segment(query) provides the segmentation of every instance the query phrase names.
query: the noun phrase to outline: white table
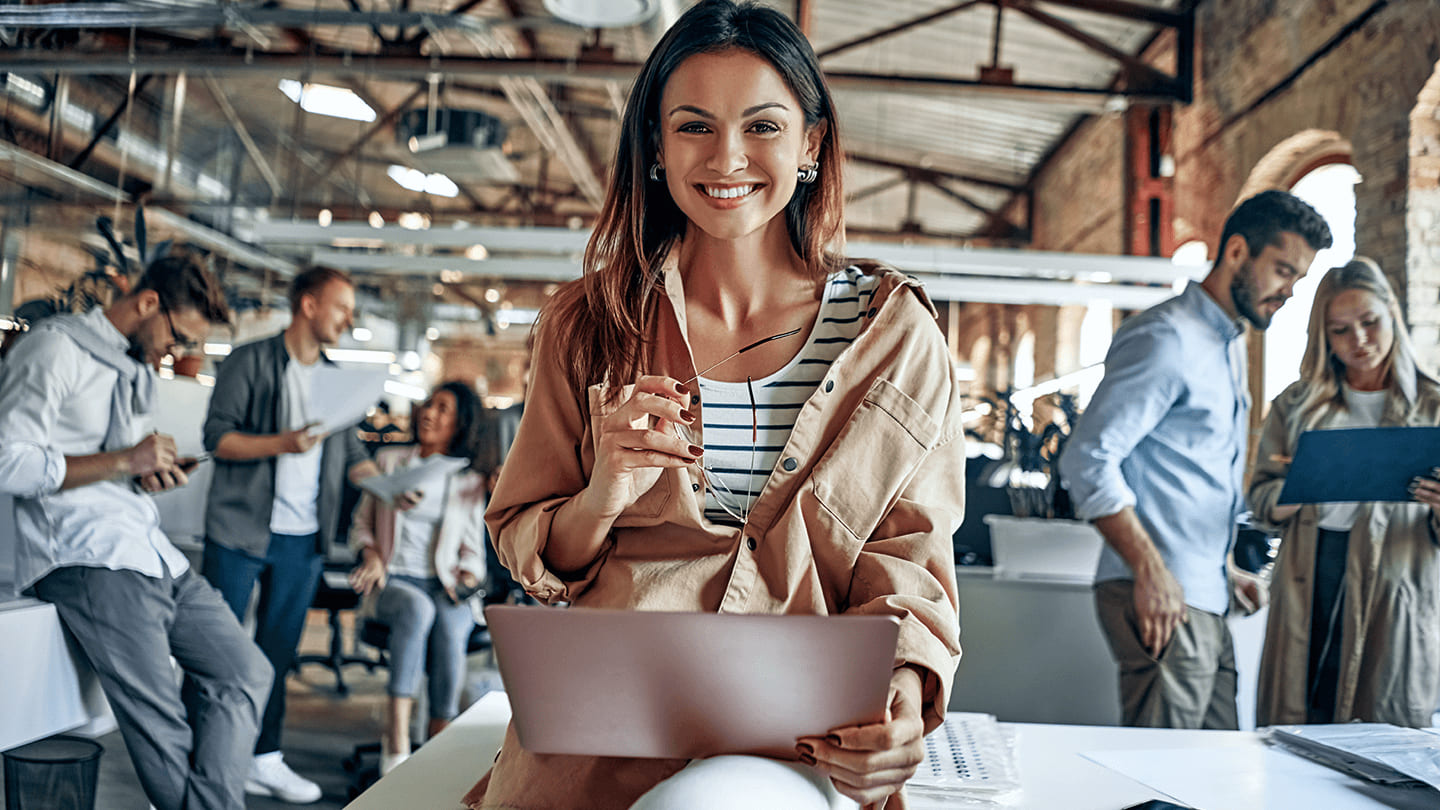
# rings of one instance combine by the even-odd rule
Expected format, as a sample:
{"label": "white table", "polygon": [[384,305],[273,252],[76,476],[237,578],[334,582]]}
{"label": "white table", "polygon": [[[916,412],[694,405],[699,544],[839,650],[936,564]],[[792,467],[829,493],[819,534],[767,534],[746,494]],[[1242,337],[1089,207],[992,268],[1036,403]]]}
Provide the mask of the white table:
{"label": "white table", "polygon": [[54,606],[32,598],[0,599],[0,636],[6,649],[0,669],[0,751],[64,731],[71,731],[96,736],[115,729],[114,720],[93,671],[83,657],[75,655],[70,648]]}
{"label": "white table", "polygon": [[[1371,808],[1434,808],[1440,800],[1436,793],[1371,787],[1324,767],[1277,751],[1268,751],[1255,732],[1184,731],[1033,724],[1001,724],[1016,731],[1023,792],[1015,807],[1019,810],[1116,810],[1167,795],[1084,757],[1085,753],[1127,751],[1175,751],[1174,761],[1190,776],[1204,776],[1207,765],[1219,762],[1235,769],[1217,777],[1242,799],[1222,806],[1202,806],[1202,810],[1343,810]],[[510,709],[503,693],[491,692],[462,714],[454,723],[351,804],[347,810],[391,810],[408,807],[441,810],[458,810],[460,797],[488,770],[502,741]],[[1311,797],[1297,803],[1302,794]]]}

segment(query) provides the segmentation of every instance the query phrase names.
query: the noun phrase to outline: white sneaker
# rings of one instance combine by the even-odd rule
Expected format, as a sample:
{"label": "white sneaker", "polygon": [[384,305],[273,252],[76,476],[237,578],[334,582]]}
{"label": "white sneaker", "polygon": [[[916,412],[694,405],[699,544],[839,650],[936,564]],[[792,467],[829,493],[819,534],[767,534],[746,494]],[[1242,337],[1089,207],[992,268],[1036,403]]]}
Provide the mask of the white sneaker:
{"label": "white sneaker", "polygon": [[292,804],[306,804],[315,802],[322,797],[322,790],[318,784],[299,775],[284,763],[282,752],[276,751],[254,756],[245,785],[245,793],[253,795],[273,797]]}

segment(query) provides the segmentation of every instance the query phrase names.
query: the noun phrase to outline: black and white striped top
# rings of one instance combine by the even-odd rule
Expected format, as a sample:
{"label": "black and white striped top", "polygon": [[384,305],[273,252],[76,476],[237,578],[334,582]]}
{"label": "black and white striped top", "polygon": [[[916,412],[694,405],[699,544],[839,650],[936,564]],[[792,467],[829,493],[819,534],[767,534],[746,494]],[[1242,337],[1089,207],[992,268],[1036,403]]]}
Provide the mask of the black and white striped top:
{"label": "black and white striped top", "polygon": [[769,376],[749,382],[723,382],[700,377],[705,451],[702,462],[706,475],[705,518],[715,523],[739,527],[778,461],[800,409],[822,381],[832,363],[859,334],[880,278],[851,267],[833,274],[828,281],[816,321],[803,348],[784,367]]}

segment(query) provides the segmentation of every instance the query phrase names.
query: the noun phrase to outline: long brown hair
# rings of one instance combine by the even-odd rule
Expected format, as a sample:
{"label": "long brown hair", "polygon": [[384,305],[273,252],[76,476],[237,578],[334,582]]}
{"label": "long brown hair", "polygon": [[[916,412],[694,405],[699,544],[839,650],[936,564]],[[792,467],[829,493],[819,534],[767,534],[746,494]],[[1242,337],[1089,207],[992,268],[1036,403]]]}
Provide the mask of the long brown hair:
{"label": "long brown hair", "polygon": [[1379,265],[1370,259],[1358,256],[1346,264],[1328,271],[1316,288],[1308,328],[1308,341],[1301,365],[1301,379],[1304,384],[1304,392],[1297,410],[1303,428],[1315,428],[1328,413],[1346,410],[1343,388],[1346,370],[1331,348],[1326,323],[1329,305],[1342,291],[1359,290],[1372,294],[1383,304],[1392,323],[1394,338],[1390,352],[1384,360],[1386,388],[1393,392],[1402,392],[1396,367],[1414,370],[1418,382],[1434,383],[1433,378],[1418,367],[1413,343],[1405,326],[1397,297]]}
{"label": "long brown hair", "polygon": [[670,76],[691,55],[741,49],[763,58],[779,73],[799,101],[807,129],[825,126],[818,154],[819,176],[814,183],[800,183],[784,211],[792,247],[818,282],[839,265],[838,243],[843,237],[843,157],[832,98],[810,43],[791,21],[772,9],[749,2],[705,0],[685,13],[655,46],[633,85],[625,109],[605,202],[585,253],[582,279],[562,287],[544,309],[536,329],[551,330],[571,387],[586,408],[585,388],[599,381],[629,383],[649,360],[650,333],[663,286],[663,265],[673,245],[685,234],[688,221],[663,184],[648,181],[648,171],[658,152],[661,95]]}

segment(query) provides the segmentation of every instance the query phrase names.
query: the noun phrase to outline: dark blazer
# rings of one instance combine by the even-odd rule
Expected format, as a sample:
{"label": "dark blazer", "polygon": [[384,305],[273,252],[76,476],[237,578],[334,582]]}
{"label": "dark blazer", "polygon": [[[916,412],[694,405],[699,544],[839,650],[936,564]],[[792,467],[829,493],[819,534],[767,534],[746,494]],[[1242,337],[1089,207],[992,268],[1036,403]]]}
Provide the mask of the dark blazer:
{"label": "dark blazer", "polygon": [[[222,437],[230,432],[264,435],[280,433],[284,372],[290,359],[282,333],[237,347],[219,366],[203,431],[204,448],[213,452]],[[247,461],[230,461],[216,458],[206,514],[206,541],[262,557],[268,548],[277,463],[274,457]],[[317,513],[320,522],[315,551],[326,555],[335,539],[346,473],[353,465],[369,458],[353,429],[344,429],[331,434],[323,442]],[[333,365],[322,353],[322,362]]]}

